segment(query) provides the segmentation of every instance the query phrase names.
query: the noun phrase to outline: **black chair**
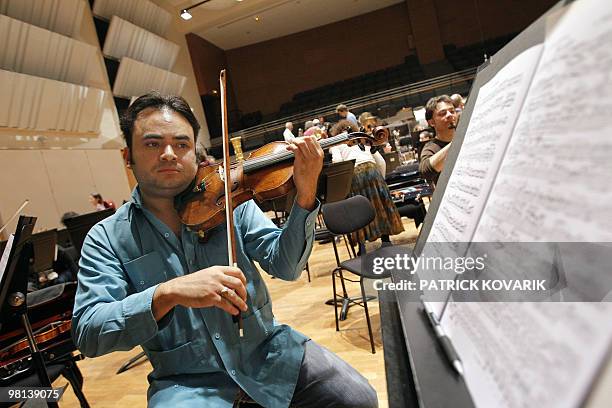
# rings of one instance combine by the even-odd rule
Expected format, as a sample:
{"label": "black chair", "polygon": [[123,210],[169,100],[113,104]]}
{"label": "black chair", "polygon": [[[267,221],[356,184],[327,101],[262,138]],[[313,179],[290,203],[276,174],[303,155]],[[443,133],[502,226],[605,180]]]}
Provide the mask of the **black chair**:
{"label": "black chair", "polygon": [[[341,262],[337,259],[338,264],[332,273],[332,278],[336,331],[339,331],[338,297],[346,304],[352,304],[362,306],[365,311],[372,353],[374,354],[375,350],[367,301],[374,298],[366,296],[364,285],[364,278],[375,279],[383,279],[390,276],[390,272],[386,271],[380,274],[375,274],[368,270],[368,265],[372,265],[375,257],[382,256],[392,244],[388,244],[375,251],[366,254],[365,243],[359,242],[360,256]],[[365,196],[357,195],[350,198],[334,203],[324,205],[322,211],[324,220],[327,227],[333,234],[350,234],[368,225],[375,217],[374,209]],[[361,289],[361,297],[353,298],[348,297],[344,281],[359,282]],[[353,280],[343,276],[343,271],[347,271],[359,276],[359,280]],[[336,277],[340,278],[343,291],[342,295],[337,295],[336,282]]]}
{"label": "black chair", "polygon": [[[322,170],[319,178],[317,196],[322,204],[327,204],[346,199],[350,193],[351,186],[354,170],[355,160],[345,161],[326,164]],[[332,233],[323,225],[315,230],[315,240],[321,243],[332,242],[337,262],[339,262],[338,254],[335,239],[335,234]],[[345,237],[343,238],[350,256],[349,247]],[[353,250],[353,257],[355,255]]]}

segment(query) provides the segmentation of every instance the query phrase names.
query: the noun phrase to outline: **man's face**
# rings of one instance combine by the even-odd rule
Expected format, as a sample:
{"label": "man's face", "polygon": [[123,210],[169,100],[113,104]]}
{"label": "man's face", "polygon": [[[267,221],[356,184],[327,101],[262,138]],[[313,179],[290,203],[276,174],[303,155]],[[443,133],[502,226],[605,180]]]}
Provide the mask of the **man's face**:
{"label": "man's face", "polygon": [[344,111],[338,111],[338,115],[342,118],[346,118],[348,113],[348,111],[346,110]]}
{"label": "man's face", "polygon": [[193,129],[189,123],[180,113],[167,109],[159,110],[155,108],[149,108],[141,111],[135,122],[132,137],[132,169],[143,193],[153,196],[170,198],[185,189],[194,178],[197,171],[194,134]]}
{"label": "man's face", "polygon": [[457,122],[457,115],[454,107],[451,103],[443,102],[439,102],[437,105],[432,118],[428,123],[435,129],[437,134],[446,133],[451,129],[455,129]]}

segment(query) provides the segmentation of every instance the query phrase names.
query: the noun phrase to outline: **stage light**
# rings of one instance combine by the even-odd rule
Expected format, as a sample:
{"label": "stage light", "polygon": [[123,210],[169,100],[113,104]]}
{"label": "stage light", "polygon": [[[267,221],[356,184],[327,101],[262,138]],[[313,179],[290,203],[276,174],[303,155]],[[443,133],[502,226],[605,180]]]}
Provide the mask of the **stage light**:
{"label": "stage light", "polygon": [[183,9],[182,11],[181,9],[180,17],[185,20],[189,20],[193,17],[192,16],[187,9]]}
{"label": "stage light", "polygon": [[186,8],[181,10],[180,15],[181,18],[185,20],[189,20],[193,17],[191,13],[188,11],[202,4],[206,3],[211,0],[204,0]]}

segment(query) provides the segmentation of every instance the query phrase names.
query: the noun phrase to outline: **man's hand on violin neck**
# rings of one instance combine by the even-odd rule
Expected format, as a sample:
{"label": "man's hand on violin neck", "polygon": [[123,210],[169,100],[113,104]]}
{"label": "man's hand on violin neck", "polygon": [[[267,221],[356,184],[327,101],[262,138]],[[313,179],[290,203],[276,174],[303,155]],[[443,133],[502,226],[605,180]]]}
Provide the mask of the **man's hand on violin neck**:
{"label": "man's hand on violin neck", "polygon": [[237,315],[241,311],[247,311],[246,300],[247,296],[246,285],[246,278],[240,269],[227,266],[215,266],[182,276],[160,284],[155,291],[152,302],[153,317],[158,321],[162,318],[177,305],[194,308],[217,307],[233,315]]}
{"label": "man's hand on violin neck", "polygon": [[297,192],[296,197],[296,202],[301,207],[309,211],[314,209],[316,200],[316,195],[318,178],[322,168],[324,154],[322,149],[314,136],[306,136],[301,138],[296,138],[289,143],[287,149],[293,152],[295,155],[293,170],[293,177]]}

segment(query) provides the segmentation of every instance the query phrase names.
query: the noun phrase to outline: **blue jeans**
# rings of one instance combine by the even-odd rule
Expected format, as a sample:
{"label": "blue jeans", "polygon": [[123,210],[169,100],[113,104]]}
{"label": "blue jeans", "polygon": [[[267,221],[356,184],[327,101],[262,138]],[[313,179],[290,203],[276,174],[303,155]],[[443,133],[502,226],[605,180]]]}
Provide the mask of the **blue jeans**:
{"label": "blue jeans", "polygon": [[291,407],[302,408],[346,407],[351,408],[375,408],[379,406],[376,392],[366,379],[352,367],[333,353],[312,341],[307,341],[304,346],[304,356],[294,395],[291,403]]}

